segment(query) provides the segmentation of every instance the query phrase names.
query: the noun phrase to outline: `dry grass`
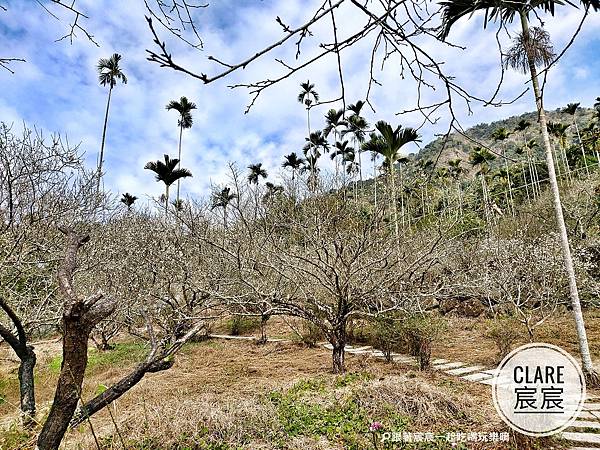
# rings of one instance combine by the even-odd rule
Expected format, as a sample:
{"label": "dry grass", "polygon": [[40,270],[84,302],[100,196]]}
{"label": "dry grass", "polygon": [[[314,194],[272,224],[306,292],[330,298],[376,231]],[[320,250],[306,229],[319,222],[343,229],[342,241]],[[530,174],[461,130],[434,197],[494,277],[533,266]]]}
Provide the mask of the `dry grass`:
{"label": "dry grass", "polygon": [[[455,317],[448,317],[449,325],[444,337],[435,344],[433,352],[434,356],[472,364],[478,364],[492,367],[497,364],[497,349],[493,341],[484,337],[486,332],[486,325],[484,320],[478,319]],[[568,312],[557,316],[546,322],[538,328],[534,337],[536,342],[544,342],[556,345],[566,350],[577,359],[579,354],[578,342],[573,318]],[[600,311],[589,309],[585,314],[587,334],[592,357],[598,367],[600,363]],[[529,342],[524,326],[519,341],[514,344],[514,348]],[[592,389],[593,394],[600,394],[599,389]]]}
{"label": "dry grass", "polygon": [[[360,374],[340,378],[329,373],[330,356],[326,351],[279,343],[258,346],[250,342],[213,340],[188,346],[179,356],[173,370],[148,376],[129,393],[120,399],[112,410],[119,430],[129,448],[159,449],[170,448],[231,448],[210,446],[219,441],[250,449],[290,448],[305,449],[345,448],[336,432],[328,437],[312,433],[282,431],[281,407],[269,398],[277,393],[312,410],[333,414],[339,412],[340,430],[345,420],[362,430],[357,437],[360,443],[371,420],[387,420],[391,427],[395,423],[393,417],[400,417],[408,430],[443,432],[449,430],[499,431],[505,429],[495,417],[487,387],[464,383],[437,373],[418,373],[405,366],[388,364],[373,358],[347,357],[348,373]],[[122,448],[118,434],[106,409],[92,418],[92,422],[96,433],[107,448]],[[84,398],[89,398],[99,384],[108,384],[124,374],[129,367],[114,367],[104,371],[94,372],[86,379]],[[67,435],[63,449],[96,448],[87,424]],[[38,383],[38,397],[43,405],[47,403],[53,391],[56,376],[48,372],[45,384]],[[15,410],[4,406],[3,415],[15,419]],[[49,363],[49,357],[40,360],[40,369]],[[176,447],[184,441],[188,446]]]}
{"label": "dry grass", "polygon": [[[172,370],[149,375],[130,392],[117,401],[111,410],[117,424],[117,429],[106,409],[93,417],[92,422],[104,448],[123,448],[119,431],[128,449],[223,449],[236,448],[259,449],[323,449],[364,448],[370,444],[365,432],[371,420],[380,420],[391,430],[401,429],[412,431],[505,431],[494,410],[488,386],[465,382],[438,372],[419,372],[408,366],[389,364],[368,356],[347,356],[348,376],[341,378],[330,374],[330,355],[321,348],[310,349],[291,343],[272,343],[262,346],[246,341],[210,340],[185,347]],[[482,339],[485,331],[481,320],[450,318],[448,331],[434,349],[434,356],[476,364],[492,365],[496,351],[492,340]],[[38,345],[37,395],[41,419],[47,410],[54,391],[57,374],[50,369],[60,351],[60,343],[51,341]],[[17,363],[4,346],[0,350],[0,358],[4,360],[0,370],[0,387],[6,401],[0,405],[0,424],[14,422],[18,413]],[[558,344],[574,354],[578,352],[570,316],[565,315],[539,329],[539,340]],[[136,361],[128,360],[109,367],[100,366],[86,377],[83,397],[91,398],[100,384],[109,385],[129,371]],[[96,447],[87,424],[65,436],[64,449],[92,449]],[[588,328],[593,355],[598,359],[600,348],[600,314],[588,316]],[[269,321],[271,336],[291,336],[281,320]],[[518,442],[512,448],[524,448],[530,444]],[[485,444],[482,448],[507,448],[506,444],[495,447]],[[324,416],[324,425],[313,418]]]}

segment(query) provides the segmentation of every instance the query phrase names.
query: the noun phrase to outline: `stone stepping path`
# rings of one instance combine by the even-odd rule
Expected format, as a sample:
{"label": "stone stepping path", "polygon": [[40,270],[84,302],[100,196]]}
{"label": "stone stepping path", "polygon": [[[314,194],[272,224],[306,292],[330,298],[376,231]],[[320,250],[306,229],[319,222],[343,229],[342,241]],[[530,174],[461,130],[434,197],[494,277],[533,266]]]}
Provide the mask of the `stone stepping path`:
{"label": "stone stepping path", "polygon": [[454,375],[462,375],[474,372],[477,372],[485,368],[481,366],[472,366],[470,367],[463,367],[451,370],[446,371],[447,374]]}
{"label": "stone stepping path", "polygon": [[[575,444],[594,445],[600,446],[600,404],[598,396],[587,394],[586,403],[577,420],[569,427],[567,432],[561,433],[564,439]],[[447,374],[457,376],[463,380],[492,386],[495,370],[476,365],[471,366],[461,362],[453,362],[446,359],[436,358],[431,361],[433,369],[442,371]],[[368,347],[354,348],[350,346],[347,350],[349,354],[368,354],[381,359],[384,355],[382,351]],[[392,356],[394,361],[413,365],[417,363],[416,358],[410,356],[393,353]],[[579,447],[570,447],[570,450],[598,450],[600,447]],[[332,349],[331,345],[325,344],[325,348]],[[589,431],[599,430],[597,434]]]}
{"label": "stone stepping path", "polygon": [[487,373],[481,372],[477,372],[479,373],[476,373],[461,377],[463,379],[468,381],[477,382],[481,382],[481,381],[490,379],[494,376],[492,375]]}
{"label": "stone stepping path", "polygon": [[[598,450],[600,446],[600,397],[588,394],[582,411],[575,422],[567,430],[561,434],[562,438],[575,444],[594,445],[594,447],[572,447],[568,450]],[[495,373],[495,369],[486,369],[479,365],[470,366],[462,362],[453,362],[446,359],[436,358],[431,361],[432,368],[443,372],[449,375],[457,376],[464,381],[473,382],[492,386]],[[378,358],[386,357],[383,352],[370,346],[358,346],[346,345],[345,350],[348,354],[368,355]],[[411,365],[418,365],[417,358],[405,354],[391,353],[393,361]],[[210,335],[211,338],[239,340],[257,340],[257,337],[246,336]],[[318,345],[329,350],[334,349],[331,344],[319,341]],[[267,342],[290,342],[285,339],[268,339]],[[598,430],[598,432],[590,432],[590,430]]]}
{"label": "stone stepping path", "polygon": [[441,370],[456,369],[456,368],[465,366],[465,364],[461,362],[455,362],[453,363],[447,363],[439,365],[433,365],[433,369],[434,368],[438,370]]}
{"label": "stone stepping path", "polygon": [[583,428],[596,429],[600,429],[600,422],[595,421],[577,420],[576,420],[571,427],[572,428]]}
{"label": "stone stepping path", "polygon": [[563,432],[562,435],[563,439],[577,443],[592,444],[600,444],[600,434],[584,432]]}
{"label": "stone stepping path", "polygon": [[582,419],[591,419],[600,420],[600,411],[586,411],[584,410],[580,413],[579,417]]}

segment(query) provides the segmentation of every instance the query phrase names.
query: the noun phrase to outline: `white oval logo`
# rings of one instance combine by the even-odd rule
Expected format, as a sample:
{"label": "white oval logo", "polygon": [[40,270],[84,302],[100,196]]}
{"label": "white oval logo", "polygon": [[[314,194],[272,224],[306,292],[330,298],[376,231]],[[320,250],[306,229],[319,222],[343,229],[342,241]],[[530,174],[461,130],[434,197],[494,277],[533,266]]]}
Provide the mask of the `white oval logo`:
{"label": "white oval logo", "polygon": [[585,379],[580,367],[571,355],[559,347],[543,343],[533,343],[517,348],[507,355],[497,368],[492,387],[494,405],[503,421],[516,431],[529,436],[547,436],[555,434],[565,429],[575,421],[582,409],[586,396]]}

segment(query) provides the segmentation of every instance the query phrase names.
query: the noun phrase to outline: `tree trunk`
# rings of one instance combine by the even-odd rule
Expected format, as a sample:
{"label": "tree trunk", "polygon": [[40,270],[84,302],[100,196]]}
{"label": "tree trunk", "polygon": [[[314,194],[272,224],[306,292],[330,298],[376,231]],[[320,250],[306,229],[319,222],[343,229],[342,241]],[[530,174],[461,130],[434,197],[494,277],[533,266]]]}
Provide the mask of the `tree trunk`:
{"label": "tree trunk", "polygon": [[100,292],[83,299],[78,296],[73,286],[73,277],[77,265],[76,256],[79,248],[89,240],[89,236],[76,233],[74,230],[60,230],[67,235],[67,248],[58,270],[58,284],[61,295],[64,299],[62,323],[63,336],[62,353],[63,360],[53,402],[47,418],[37,440],[36,450],[57,450],[72,418],[78,402],[81,397],[81,390],[87,362],[88,339],[94,326],[110,315],[116,307],[116,300],[106,297]]}
{"label": "tree trunk", "polygon": [[511,213],[511,214],[514,218],[515,214],[514,201],[512,193],[512,184],[511,182],[509,169],[508,160],[506,156],[506,149],[504,144],[503,147],[503,158],[504,158],[508,189],[509,197],[509,206]]}
{"label": "tree trunk", "polygon": [[165,215],[169,214],[168,213],[169,197],[169,190],[170,186],[169,185],[165,185]]}
{"label": "tree trunk", "polygon": [[[588,344],[586,330],[579,297],[575,274],[567,232],[564,220],[559,190],[554,167],[552,148],[547,128],[546,116],[543,106],[543,100],[540,89],[534,59],[528,55],[531,76],[539,118],[540,126],[545,147],[550,183],[553,196],[555,213],[565,267],[568,277],[571,301],[576,327],[584,372],[588,381],[598,383],[598,375],[594,370]],[[523,34],[525,40],[529,39],[529,30],[526,16],[522,12],[520,15]]]}
{"label": "tree trunk", "polygon": [[345,343],[339,343],[333,344],[332,357],[332,369],[334,374],[343,374],[345,371],[345,361],[344,363],[345,353],[344,349],[345,347]]}
{"label": "tree trunk", "polygon": [[258,343],[261,344],[266,344],[267,342],[267,330],[266,326],[268,321],[270,317],[270,315],[266,314],[262,314],[261,317],[260,328],[260,332],[261,334]]}
{"label": "tree trunk", "polygon": [[587,176],[588,175],[590,174],[587,162],[584,146],[582,142],[575,116],[573,116],[573,120],[572,121],[575,127],[576,131],[576,132],[582,153],[584,163],[586,171]]}
{"label": "tree trunk", "polygon": [[109,113],[109,109],[111,98],[112,90],[112,86],[110,86],[106,109],[103,130],[101,146],[97,167],[98,171],[97,188],[98,193],[100,189],[100,185],[102,174],[102,170],[104,154],[105,140],[106,136],[107,124]]}
{"label": "tree trunk", "polygon": [[[180,126],[179,144],[178,151],[178,160],[179,160],[178,164],[178,168],[182,167],[181,166],[181,155],[182,139],[182,135],[183,127],[181,124]],[[180,177],[177,181],[177,190],[176,197],[177,203],[179,203],[180,195],[180,182],[181,178]]]}
{"label": "tree trunk", "polygon": [[33,347],[27,344],[27,336],[23,327],[20,319],[8,304],[0,297],[0,307],[6,314],[12,322],[16,329],[16,335],[10,330],[0,323],[0,337],[8,343],[20,360],[18,374],[20,394],[20,404],[22,420],[24,426],[28,426],[32,425],[36,410],[34,382],[34,369],[36,362],[36,357]]}
{"label": "tree trunk", "polygon": [[90,324],[81,321],[81,315],[85,312],[76,310],[84,308],[76,308],[73,314],[63,318],[63,361],[51,410],[38,438],[37,449],[42,450],[57,450],[72,418],[80,398],[82,385],[87,362],[88,339],[91,331]]}
{"label": "tree trunk", "polygon": [[343,374],[345,371],[345,347],[347,339],[346,329],[347,323],[347,319],[344,318],[347,312],[347,308],[344,301],[340,301],[338,308],[338,317],[340,317],[339,322],[334,324],[334,328],[331,332],[330,337],[330,342],[332,345],[332,369],[334,374]]}
{"label": "tree trunk", "polygon": [[169,369],[173,364],[173,360],[163,360],[141,363],[130,373],[100,394],[80,407],[70,423],[70,428],[75,428],[94,414],[110,404],[119,398],[139,382],[148,373],[153,373]]}
{"label": "tree trunk", "polygon": [[374,193],[374,204],[376,210],[377,208],[377,179],[376,160],[376,156],[375,154],[373,161],[373,173]]}
{"label": "tree trunk", "polygon": [[397,248],[399,248],[399,229],[397,209],[396,187],[395,184],[395,168],[394,164],[391,160],[389,161],[391,182],[392,200],[392,208],[394,216],[394,228]]}
{"label": "tree trunk", "polygon": [[20,403],[23,425],[26,426],[32,425],[36,410],[34,379],[34,369],[36,362],[36,357],[32,346],[27,346],[26,350],[22,356],[20,356],[21,361],[18,372],[20,395]]}
{"label": "tree trunk", "polygon": [[404,193],[404,188],[403,177],[402,166],[401,164],[399,169],[400,189],[401,211],[401,217],[402,225],[404,228],[405,222],[405,214]]}
{"label": "tree trunk", "polygon": [[530,200],[529,187],[528,185],[526,172],[524,163],[523,165],[522,163],[522,167],[523,183],[524,184],[526,191],[526,196],[528,201]]}

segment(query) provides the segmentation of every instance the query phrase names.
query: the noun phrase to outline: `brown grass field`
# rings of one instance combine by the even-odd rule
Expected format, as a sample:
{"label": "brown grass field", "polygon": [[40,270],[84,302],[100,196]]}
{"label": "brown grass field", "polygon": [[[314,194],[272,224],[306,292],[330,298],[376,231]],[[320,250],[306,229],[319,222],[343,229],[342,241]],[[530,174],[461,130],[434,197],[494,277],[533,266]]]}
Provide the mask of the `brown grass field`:
{"label": "brown grass field", "polygon": [[[310,348],[295,342],[256,344],[251,341],[211,339],[187,345],[179,354],[172,370],[149,375],[111,407],[92,417],[90,422],[67,434],[62,448],[67,449],[215,449],[351,449],[374,448],[368,428],[372,421],[381,421],[387,431],[433,432],[442,436],[447,432],[499,432],[508,431],[497,415],[492,404],[489,386],[471,383],[434,371],[418,371],[413,367],[364,356],[347,355],[347,375],[335,377],[330,370],[330,354],[324,348]],[[494,343],[484,337],[484,320],[449,318],[449,328],[435,346],[433,356],[492,367],[497,358]],[[14,356],[4,344],[0,349],[0,425],[0,450],[33,448],[35,429],[31,436],[18,428],[18,402],[17,365]],[[92,349],[82,399],[90,399],[99,389],[116,381],[142,359],[145,350],[141,344],[121,341],[115,350],[102,353]],[[59,372],[61,347],[58,339],[37,343],[38,362],[36,376],[39,420],[47,413]],[[389,448],[441,449],[446,448],[490,449],[565,448],[559,440],[543,441],[513,440],[511,444],[471,443],[453,448],[441,438],[433,445],[408,444]],[[536,340],[558,344],[577,357],[577,346],[570,316],[565,315],[543,325]],[[588,313],[587,324],[594,360],[600,360],[600,313]],[[281,322],[274,320],[269,329],[270,336],[291,337],[291,331]]]}

